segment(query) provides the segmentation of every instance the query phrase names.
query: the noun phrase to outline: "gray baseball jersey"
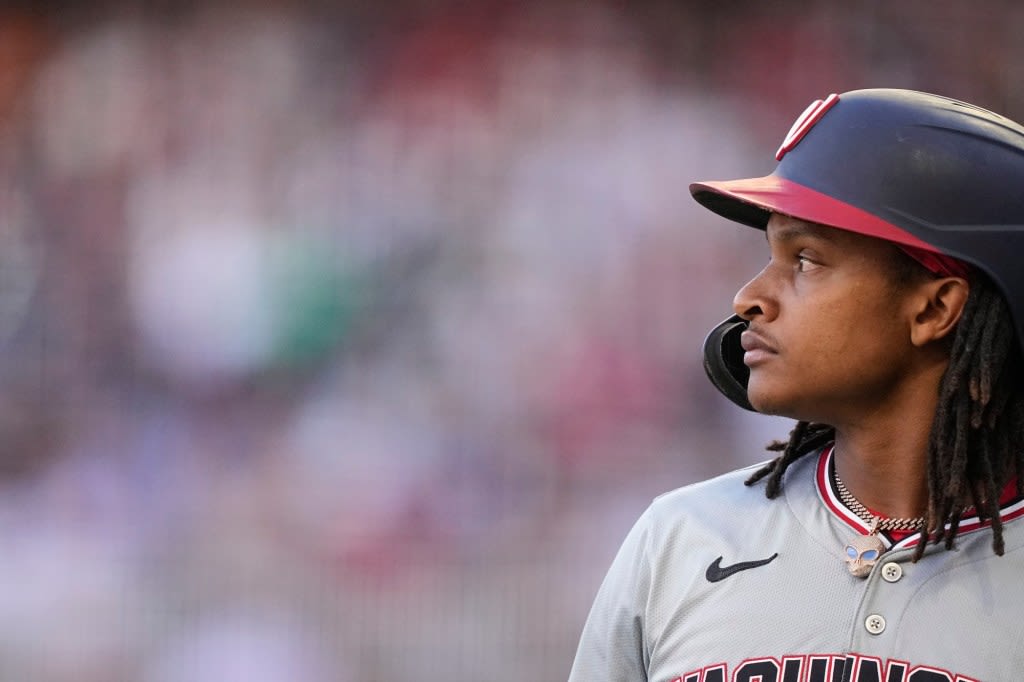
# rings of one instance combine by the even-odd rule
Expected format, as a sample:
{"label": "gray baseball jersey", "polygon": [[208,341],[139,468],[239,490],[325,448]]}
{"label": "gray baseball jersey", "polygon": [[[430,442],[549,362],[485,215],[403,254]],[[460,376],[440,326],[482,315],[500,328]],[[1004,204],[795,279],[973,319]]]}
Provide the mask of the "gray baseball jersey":
{"label": "gray baseball jersey", "polygon": [[910,561],[919,536],[915,534],[898,541],[882,536],[886,549],[866,578],[852,576],[845,562],[850,538],[866,536],[870,529],[839,501],[831,475],[831,448],[799,459],[788,469],[781,498],[766,500],[762,485],[744,486],[749,468],[668,493],[657,498],[630,531],[602,584],[584,628],[569,682],[1001,682],[1024,679],[1024,550],[1024,500],[1009,499],[1003,507],[1005,556],[993,554],[990,529],[976,518],[964,518],[955,551],[932,545],[917,564]]}

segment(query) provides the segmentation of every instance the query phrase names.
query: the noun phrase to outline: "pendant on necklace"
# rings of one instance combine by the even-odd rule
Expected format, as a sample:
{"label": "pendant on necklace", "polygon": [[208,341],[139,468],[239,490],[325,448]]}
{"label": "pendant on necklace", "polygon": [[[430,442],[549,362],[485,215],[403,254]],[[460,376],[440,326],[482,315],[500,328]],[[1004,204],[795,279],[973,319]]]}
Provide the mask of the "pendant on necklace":
{"label": "pendant on necklace", "polygon": [[863,578],[869,574],[886,548],[877,535],[878,529],[878,517],[873,520],[871,531],[868,535],[859,535],[851,539],[845,548],[848,570],[854,577]]}

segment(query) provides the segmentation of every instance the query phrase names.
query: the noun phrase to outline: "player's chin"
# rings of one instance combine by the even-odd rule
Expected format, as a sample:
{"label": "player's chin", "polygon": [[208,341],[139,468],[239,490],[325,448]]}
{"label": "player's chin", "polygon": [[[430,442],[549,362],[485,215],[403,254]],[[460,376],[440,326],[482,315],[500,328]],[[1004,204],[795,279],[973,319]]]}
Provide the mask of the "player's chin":
{"label": "player's chin", "polygon": [[799,395],[792,387],[771,381],[764,377],[759,376],[759,372],[752,372],[747,389],[748,399],[755,410],[760,413],[768,415],[788,417],[801,420],[801,414],[805,413],[806,409]]}

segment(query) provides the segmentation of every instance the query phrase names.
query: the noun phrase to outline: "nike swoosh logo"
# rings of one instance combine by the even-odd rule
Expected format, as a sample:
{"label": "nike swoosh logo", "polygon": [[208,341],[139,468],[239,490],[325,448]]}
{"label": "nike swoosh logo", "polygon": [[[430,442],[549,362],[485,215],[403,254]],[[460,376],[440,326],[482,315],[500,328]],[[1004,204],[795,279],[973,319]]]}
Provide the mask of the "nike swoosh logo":
{"label": "nike swoosh logo", "polygon": [[722,555],[708,566],[705,576],[709,582],[714,583],[725,579],[739,572],[763,566],[772,562],[779,555],[776,553],[765,559],[743,562],[721,567]]}

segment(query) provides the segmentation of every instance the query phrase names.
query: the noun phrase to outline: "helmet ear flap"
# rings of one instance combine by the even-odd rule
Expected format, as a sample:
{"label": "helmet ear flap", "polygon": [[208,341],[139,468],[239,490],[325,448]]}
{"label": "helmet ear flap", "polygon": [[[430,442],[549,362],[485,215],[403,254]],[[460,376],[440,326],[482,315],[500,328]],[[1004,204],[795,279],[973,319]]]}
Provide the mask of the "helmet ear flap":
{"label": "helmet ear flap", "polygon": [[726,397],[737,405],[747,410],[754,411],[747,394],[747,384],[749,377],[749,370],[743,362],[744,352],[740,343],[740,336],[749,324],[738,315],[733,315],[715,327],[706,337],[703,347],[703,366],[708,377],[716,388]]}

